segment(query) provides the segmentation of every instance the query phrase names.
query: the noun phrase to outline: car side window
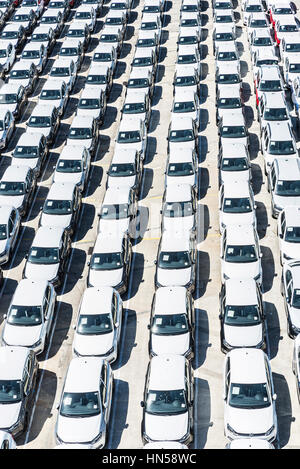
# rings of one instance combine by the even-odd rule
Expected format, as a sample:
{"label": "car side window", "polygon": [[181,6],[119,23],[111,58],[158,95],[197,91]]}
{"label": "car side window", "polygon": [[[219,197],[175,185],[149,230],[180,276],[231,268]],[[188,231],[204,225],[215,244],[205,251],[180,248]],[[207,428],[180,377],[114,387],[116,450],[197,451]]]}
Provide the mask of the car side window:
{"label": "car side window", "polygon": [[116,294],[114,292],[112,298],[112,303],[113,319],[114,323],[118,322],[117,321],[118,304],[118,299]]}
{"label": "car side window", "polygon": [[46,293],[43,301],[43,313],[45,319],[48,313],[49,304],[48,299]]}
{"label": "car side window", "polygon": [[4,440],[1,446],[1,449],[9,449],[9,442],[8,440]]}
{"label": "car side window", "polygon": [[107,380],[106,373],[106,368],[104,362],[102,366],[101,374],[100,379],[101,377],[100,386],[100,391],[102,402],[103,406],[104,405],[106,398],[106,378]]}
{"label": "car side window", "polygon": [[15,213],[13,216],[13,211],[9,218],[8,225],[8,233],[10,237],[13,233],[15,222]]}
{"label": "car side window", "polygon": [[293,282],[291,279],[287,286],[287,297],[289,302],[291,301],[293,289]]}
{"label": "car side window", "polygon": [[276,174],[274,166],[273,167],[271,172],[271,176],[272,188],[274,189],[276,182]]}

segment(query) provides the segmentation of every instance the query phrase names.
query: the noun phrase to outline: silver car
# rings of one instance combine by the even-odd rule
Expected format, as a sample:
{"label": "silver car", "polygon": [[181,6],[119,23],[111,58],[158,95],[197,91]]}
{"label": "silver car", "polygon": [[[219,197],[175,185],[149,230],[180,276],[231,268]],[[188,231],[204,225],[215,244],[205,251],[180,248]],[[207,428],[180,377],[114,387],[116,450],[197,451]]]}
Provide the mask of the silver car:
{"label": "silver car", "polygon": [[15,120],[11,111],[3,109],[0,109],[0,150],[4,150],[7,146],[12,136],[13,132],[15,128]]}
{"label": "silver car", "polygon": [[1,205],[0,208],[0,264],[4,264],[7,263],[15,246],[18,237],[20,226],[20,216],[18,210],[12,206],[8,205]]}

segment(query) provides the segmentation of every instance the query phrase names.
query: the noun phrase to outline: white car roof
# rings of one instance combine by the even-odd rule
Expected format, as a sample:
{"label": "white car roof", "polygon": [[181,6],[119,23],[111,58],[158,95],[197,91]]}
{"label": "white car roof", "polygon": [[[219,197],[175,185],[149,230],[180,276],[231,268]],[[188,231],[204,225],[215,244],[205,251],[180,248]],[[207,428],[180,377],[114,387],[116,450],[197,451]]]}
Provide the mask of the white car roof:
{"label": "white car roof", "polygon": [[264,383],[267,381],[266,376],[265,360],[266,356],[262,350],[253,348],[238,348],[240,349],[235,349],[229,352],[227,356],[229,358],[230,356],[230,364],[231,382],[243,384],[244,383]]}
{"label": "white car roof", "polygon": [[271,38],[270,30],[267,28],[257,28],[259,29],[254,29],[252,34],[254,38],[255,37],[269,37]]}
{"label": "white car roof", "polygon": [[299,158],[291,157],[289,158],[276,158],[274,161],[275,163],[278,167],[278,176],[279,180],[300,180],[300,163]]}
{"label": "white car roof", "polygon": [[57,16],[60,11],[61,13],[61,9],[57,9],[52,8],[48,9],[43,13],[43,17],[55,17]]}
{"label": "white car roof", "polygon": [[3,120],[7,113],[11,114],[11,111],[7,109],[4,108],[4,106],[2,107],[0,107],[0,120]]}
{"label": "white car roof", "polygon": [[186,162],[193,161],[194,150],[191,148],[177,147],[170,149],[169,158],[169,163],[176,162]]}
{"label": "white car roof", "polygon": [[299,52],[297,53],[293,53],[288,55],[287,59],[290,65],[291,64],[296,64],[300,63],[300,54]]}
{"label": "white car roof", "polygon": [[269,122],[268,123],[268,128],[270,129],[270,133],[272,140],[281,141],[283,141],[293,139],[292,131],[288,121],[271,121]]}
{"label": "white car roof", "polygon": [[148,39],[155,38],[155,37],[157,34],[155,30],[139,30],[138,39]]}
{"label": "white car roof", "polygon": [[82,38],[80,38],[66,37],[61,45],[60,51],[61,50],[64,48],[71,47],[78,48],[79,43],[82,43]]}
{"label": "white car roof", "polygon": [[215,33],[229,32],[232,33],[233,31],[233,26],[230,24],[219,23],[215,23],[214,27],[215,31]]}
{"label": "white car roof", "polygon": [[99,390],[100,382],[100,378],[103,361],[102,359],[94,357],[77,357],[72,359],[69,365],[66,376],[64,388],[64,392],[95,392]]}
{"label": "white car roof", "polygon": [[174,314],[185,313],[187,309],[186,305],[187,303],[187,292],[186,287],[174,286],[172,287],[161,287],[156,290],[155,297],[155,301],[154,314],[165,314],[170,315]]}
{"label": "white car roof", "polygon": [[16,146],[38,146],[42,137],[43,137],[43,134],[38,132],[31,133],[28,129],[27,131],[22,134],[19,139]]}
{"label": "white car roof", "polygon": [[195,93],[193,90],[187,89],[182,88],[182,89],[177,87],[175,91],[174,98],[174,102],[179,102],[194,101],[195,99]]}
{"label": "white car roof", "polygon": [[50,68],[63,67],[70,67],[71,62],[75,62],[74,61],[71,57],[58,57],[54,62],[52,67]]}
{"label": "white car roof", "polygon": [[245,121],[244,116],[241,109],[239,108],[231,112],[225,113],[222,117],[222,125],[225,126],[244,125],[245,125]]}
{"label": "white car roof", "polygon": [[287,25],[296,24],[298,28],[298,25],[293,14],[290,15],[280,15],[280,17],[276,20],[279,25]]}
{"label": "white car roof", "polygon": [[29,306],[42,305],[44,297],[46,287],[48,286],[48,282],[45,280],[34,281],[29,279],[22,279],[18,284],[12,299],[11,304],[14,305]]}
{"label": "white car roof", "polygon": [[73,194],[74,188],[76,185],[75,183],[55,182],[51,185],[51,186],[47,196],[47,201],[48,199],[59,200],[72,200],[73,198]]}
{"label": "white car roof", "polygon": [[183,202],[187,201],[191,201],[192,197],[192,193],[191,186],[190,184],[180,184],[172,183],[167,185],[166,190],[166,194],[165,198],[167,203],[170,203],[183,201]]}
{"label": "white car roof", "polygon": [[36,106],[33,110],[31,115],[30,118],[36,116],[50,116],[52,112],[55,107],[54,104],[45,104],[38,102]]}
{"label": "white car roof", "polygon": [[93,253],[103,253],[122,252],[122,247],[123,235],[119,236],[117,236],[113,233],[101,232],[101,230],[97,236],[95,244],[93,249]]}
{"label": "white car roof", "polygon": [[52,80],[47,80],[44,85],[41,91],[41,92],[45,90],[61,89],[62,85],[64,81],[65,80],[59,79],[50,79]]}
{"label": "white car roof", "polygon": [[75,19],[70,25],[68,31],[68,32],[73,29],[75,30],[79,30],[84,28],[87,23],[86,22],[84,19]]}
{"label": "white car roof", "polygon": [[23,373],[26,360],[30,351],[27,347],[22,347],[0,346],[0,380],[21,380],[23,376]]}
{"label": "white car roof", "polygon": [[181,230],[177,232],[173,230],[170,231],[166,230],[162,234],[161,239],[161,243],[160,247],[161,251],[175,252],[186,251],[190,251],[190,233],[188,232],[183,233]]}
{"label": "white car roof", "polygon": [[290,35],[289,34],[286,38],[282,38],[284,39],[286,44],[299,43],[300,41],[300,32],[295,32],[294,34]]}
{"label": "white car roof", "polygon": [[230,63],[223,61],[225,62],[220,61],[222,62],[218,62],[217,71],[220,75],[223,74],[239,74],[238,65],[236,62],[232,64],[228,64]]}
{"label": "white car roof", "polygon": [[6,94],[13,93],[17,93],[21,85],[20,83],[15,83],[11,82],[9,83],[5,83],[0,89],[0,93],[3,94],[8,93]]}
{"label": "white car roof", "polygon": [[253,225],[249,224],[235,225],[234,224],[226,226],[227,242],[230,245],[250,245],[256,244],[255,242],[254,229]]}
{"label": "white car roof", "polygon": [[115,51],[115,46],[113,44],[109,43],[100,43],[102,44],[98,44],[98,46],[94,49],[94,53],[104,52],[110,52],[114,49]]}
{"label": "white car roof", "polygon": [[240,92],[236,86],[232,85],[229,85],[225,87],[221,87],[218,92],[219,99],[226,98],[240,98]]}
{"label": "white car roof", "polygon": [[128,203],[129,199],[130,186],[126,185],[119,185],[121,186],[108,187],[105,194],[103,201],[103,205],[107,205],[114,204],[114,205]]}
{"label": "white car roof", "polygon": [[250,189],[249,182],[246,180],[241,179],[243,180],[237,180],[228,182],[223,184],[224,190],[224,198],[239,198],[250,197]]}
{"label": "white car roof", "polygon": [[286,226],[289,227],[300,227],[300,207],[296,206],[288,206],[284,208],[284,212],[286,221]]}
{"label": "white car roof", "polygon": [[155,13],[148,13],[145,15],[144,13],[142,19],[142,23],[151,22],[157,22],[157,14]]}
{"label": "white car roof", "polygon": [[152,57],[152,48],[138,48],[135,50],[134,59],[137,58]]}
{"label": "white car roof", "polygon": [[111,164],[124,163],[134,163],[137,155],[137,150],[133,149],[134,148],[128,149],[122,148],[118,147],[120,148],[115,149],[111,163]]}
{"label": "white car roof", "polygon": [[173,115],[171,119],[171,124],[170,122],[171,128],[170,126],[171,130],[179,130],[192,129],[193,127],[193,120],[192,118],[187,116],[185,117],[175,116]]}
{"label": "white car roof", "polygon": [[56,226],[42,226],[37,229],[34,239],[33,238],[32,247],[59,247],[61,242],[62,237],[64,232],[64,228]]}
{"label": "white car roof", "polygon": [[[91,66],[89,69],[88,76],[95,74],[102,75],[106,75],[108,70],[110,70],[110,68],[106,63],[102,63],[92,62]],[[86,82],[87,84],[89,83],[87,82]]]}
{"label": "white car roof", "polygon": [[195,69],[193,66],[189,65],[176,64],[176,68],[175,70],[177,77],[191,76],[195,76],[196,72],[195,73]]}
{"label": "white car roof", "polygon": [[26,44],[22,52],[23,53],[24,51],[31,50],[40,50],[42,46],[42,45],[36,42],[30,42]]}
{"label": "white car roof", "polygon": [[1,182],[7,181],[16,182],[24,182],[28,173],[30,167],[26,166],[10,165],[5,171],[1,179]]}
{"label": "white car roof", "polygon": [[20,60],[14,63],[13,67],[11,69],[11,73],[12,71],[21,70],[29,70],[31,66],[32,63],[28,60],[20,58]]}
{"label": "white car roof", "polygon": [[149,95],[148,94],[145,90],[141,90],[137,89],[138,90],[131,90],[131,92],[127,94],[125,99],[124,104],[133,103],[138,103],[143,102],[145,101],[145,97]]}
{"label": "white car roof", "polygon": [[83,293],[79,311],[79,314],[86,315],[106,313],[111,312],[112,306],[112,297],[114,290],[112,287],[100,287],[102,288],[94,287],[89,287]]}
{"label": "white car roof", "polygon": [[73,120],[70,126],[70,129],[75,128],[84,128],[86,127],[91,128],[94,120],[94,117],[92,116],[76,115]]}
{"label": "white car roof", "polygon": [[225,141],[222,145],[222,150],[223,156],[224,158],[239,157],[248,157],[247,150],[245,145],[241,143],[237,143],[227,142]]}
{"label": "white car roof", "polygon": [[233,41],[229,41],[229,43],[225,43],[221,42],[217,47],[217,52],[230,52],[232,51],[237,52],[237,48],[235,42]]}
{"label": "white car roof", "polygon": [[174,390],[185,389],[185,366],[186,360],[183,356],[179,355],[171,354],[162,354],[158,356],[154,356],[151,360],[151,371],[149,377],[149,390]]}
{"label": "white car roof", "polygon": [[257,295],[257,285],[255,280],[250,278],[248,279],[232,279],[225,280],[226,290],[226,304],[234,306],[241,305],[256,305],[258,300]]}
{"label": "white car roof", "polygon": [[267,108],[279,108],[286,107],[286,104],[285,99],[283,93],[273,92],[266,92],[268,93],[263,93],[263,97],[265,104]]}
{"label": "white car roof", "polygon": [[195,55],[196,53],[196,44],[193,44],[193,50],[191,46],[192,45],[179,45],[178,50],[177,56],[186,55]]}
{"label": "white car roof", "polygon": [[130,73],[129,79],[127,80],[138,78],[148,78],[150,81],[151,79],[151,72],[148,68],[142,67],[133,67]]}
{"label": "white car roof", "polygon": [[72,160],[77,159],[79,160],[83,158],[85,146],[83,145],[76,145],[68,144],[63,147],[63,148],[61,153],[59,157],[59,161],[61,159]]}
{"label": "white car roof", "polygon": [[121,132],[133,130],[137,130],[139,131],[141,127],[141,125],[142,119],[137,116],[134,117],[132,116],[124,114],[119,126],[119,133]]}
{"label": "white car roof", "polygon": [[[259,47],[256,52],[256,59],[272,58],[273,59],[277,60],[277,63],[279,60],[275,53],[274,48],[266,47],[267,48],[261,47]],[[300,39],[299,37],[299,41],[300,43]]]}
{"label": "white car roof", "polygon": [[90,98],[99,99],[100,99],[101,96],[103,92],[103,90],[97,86],[93,86],[95,87],[88,87],[84,88],[81,94],[80,99]]}

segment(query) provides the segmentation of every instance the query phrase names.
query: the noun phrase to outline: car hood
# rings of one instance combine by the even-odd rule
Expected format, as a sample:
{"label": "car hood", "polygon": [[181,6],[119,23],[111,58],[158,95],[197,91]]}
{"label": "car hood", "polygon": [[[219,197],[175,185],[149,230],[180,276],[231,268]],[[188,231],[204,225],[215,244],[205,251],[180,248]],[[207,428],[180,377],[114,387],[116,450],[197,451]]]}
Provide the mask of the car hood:
{"label": "car hood", "polygon": [[[28,78],[23,78],[21,79],[19,78],[16,80],[15,81],[21,84],[25,87],[27,87],[31,82],[32,81]],[[15,80],[11,80],[12,84],[14,81]]]}
{"label": "car hood", "polygon": [[50,281],[56,277],[58,272],[59,264],[34,264],[30,262],[27,262],[26,265],[25,272],[26,278],[28,278],[34,280],[45,280]]}
{"label": "car hood", "polygon": [[273,198],[275,205],[281,208],[285,208],[287,206],[299,206],[300,202],[300,196],[296,197],[287,197],[279,196],[274,193],[273,194]]}
{"label": "car hood", "polygon": [[17,103],[13,103],[11,104],[0,104],[0,110],[8,110],[12,112],[12,113],[16,110],[17,106]]}
{"label": "car hood", "polygon": [[[90,89],[94,89],[101,90],[105,93],[107,88],[107,84],[91,84],[88,83],[85,85],[85,89],[89,88]],[[84,113],[80,113],[84,115]],[[83,111],[85,110],[81,110]]]}
{"label": "car hood", "polygon": [[190,150],[190,149],[193,150],[195,149],[195,142],[193,139],[192,141],[182,142],[171,142],[169,143],[170,153],[175,150],[179,148]]}
{"label": "car hood", "polygon": [[100,287],[105,286],[109,286],[113,287],[119,284],[122,280],[123,271],[123,267],[119,269],[109,270],[103,270],[103,271],[91,269],[89,271],[89,284],[93,286],[97,286]]}
{"label": "car hood", "polygon": [[56,107],[57,108],[59,108],[61,106],[62,100],[60,99],[54,99],[52,100],[40,100],[40,103],[47,105],[52,105]]}
{"label": "car hood", "polygon": [[94,355],[104,355],[112,348],[113,344],[114,336],[114,332],[100,335],[85,335],[75,334],[73,345],[73,349],[74,349],[81,355],[87,356]]}
{"label": "car hood", "polygon": [[236,326],[232,326],[224,325],[224,338],[227,343],[232,346],[237,347],[251,347],[255,346],[262,341],[262,326],[260,323],[259,325],[242,327]]}
{"label": "car hood", "polygon": [[121,143],[116,143],[115,148],[115,154],[117,153],[119,149],[124,149],[129,150],[134,149],[138,151],[141,151],[142,149],[142,142],[137,142],[133,143],[125,143],[119,144]]}
{"label": "car hood", "polygon": [[242,144],[247,147],[247,137],[237,138],[231,138],[221,137],[221,144],[228,143]]}
{"label": "car hood", "polygon": [[152,349],[155,354],[159,355],[163,353],[174,353],[179,355],[183,355],[189,349],[190,343],[190,332],[178,335],[160,336],[162,335],[152,334],[151,337]]}
{"label": "car hood", "polygon": [[282,252],[284,252],[289,258],[294,259],[299,259],[299,249],[300,247],[298,243],[295,243],[287,242],[283,240],[281,240],[281,246]]}
{"label": "car hood", "polygon": [[12,426],[13,424],[17,422],[19,415],[22,403],[18,402],[19,403],[5,404],[0,404],[0,428],[8,428]]}
{"label": "car hood", "polygon": [[300,309],[295,308],[291,306],[289,309],[290,317],[292,324],[296,326],[298,328],[300,328]]}
{"label": "car hood", "polygon": [[191,271],[192,271],[191,267],[187,267],[189,268],[179,269],[164,269],[158,268],[157,271],[157,281],[160,285],[165,286],[185,286],[191,279]]}
{"label": "car hood", "polygon": [[72,214],[68,215],[51,215],[45,214],[43,213],[41,217],[41,226],[56,226],[64,228],[68,227],[70,224],[72,216]]}
{"label": "car hood", "polygon": [[235,431],[239,433],[250,434],[262,434],[266,432],[271,428],[274,423],[273,416],[273,408],[271,404],[269,407],[261,409],[240,409],[227,406],[227,422]]}
{"label": "car hood", "polygon": [[185,176],[166,176],[166,185],[171,184],[169,183],[184,184],[188,184],[192,185],[192,186],[196,184],[196,181],[195,174],[191,174],[193,175]]}
{"label": "car hood", "polygon": [[54,174],[53,178],[53,182],[58,182],[71,183],[78,184],[82,181],[83,175],[83,173],[64,173],[55,171]]}
{"label": "car hood", "polygon": [[106,232],[118,234],[118,235],[123,233],[127,231],[129,227],[129,218],[124,218],[126,219],[112,220],[107,220],[101,219],[99,223],[98,230],[98,232]]}
{"label": "car hood", "polygon": [[12,157],[12,164],[20,166],[27,166],[33,169],[38,165],[39,158],[16,158]]}
{"label": "car hood", "polygon": [[239,278],[237,279],[246,278],[253,278],[257,276],[260,272],[259,265],[260,267],[260,263],[259,261],[247,263],[232,263],[224,261],[224,273],[230,278]]}
{"label": "car hood", "polygon": [[148,437],[152,440],[168,440],[175,441],[181,439],[188,431],[188,411],[183,414],[171,416],[166,416],[152,415],[145,412],[145,431]]}
{"label": "car hood", "polygon": [[57,427],[56,431],[58,436],[62,441],[71,443],[75,443],[88,442],[93,440],[99,434],[100,426],[100,415],[83,418],[76,418],[66,417],[59,415],[57,422]]}
{"label": "car hood", "polygon": [[75,139],[67,139],[66,145],[72,145],[85,146],[89,150],[92,144],[92,139],[81,139],[83,140]]}
{"label": "car hood", "polygon": [[249,181],[250,179],[250,170],[246,170],[244,171],[221,171],[221,180],[223,183],[227,183],[229,184],[237,180],[242,181]]}
{"label": "car hood", "polygon": [[0,205],[6,205],[13,206],[17,209],[21,207],[24,200],[24,195],[16,196],[10,196],[0,195]]}
{"label": "car hood", "polygon": [[51,127],[32,127],[28,126],[27,128],[30,133],[39,133],[43,134],[46,138],[49,136],[51,129]]}
{"label": "car hood", "polygon": [[12,345],[29,347],[36,343],[40,337],[42,325],[22,327],[23,326],[16,326],[6,323],[3,332],[3,338],[7,344]]}

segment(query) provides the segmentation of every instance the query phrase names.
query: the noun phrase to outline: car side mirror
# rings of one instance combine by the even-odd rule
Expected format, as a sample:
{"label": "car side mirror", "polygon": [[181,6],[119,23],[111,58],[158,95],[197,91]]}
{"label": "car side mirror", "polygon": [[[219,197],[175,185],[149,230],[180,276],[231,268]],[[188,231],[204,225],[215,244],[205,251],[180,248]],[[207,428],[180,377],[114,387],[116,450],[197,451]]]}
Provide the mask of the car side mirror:
{"label": "car side mirror", "polygon": [[87,266],[89,267],[90,266],[90,262],[87,262]]}
{"label": "car side mirror", "polygon": [[226,395],[224,392],[222,395],[222,399],[225,400],[226,400]]}
{"label": "car side mirror", "polygon": [[219,317],[219,320],[222,320],[222,315],[220,313]]}
{"label": "car side mirror", "polygon": [[76,324],[72,324],[74,325],[72,326],[75,331],[76,329]]}
{"label": "car side mirror", "polygon": [[158,264],[157,263],[157,260],[154,260],[154,265]]}
{"label": "car side mirror", "polygon": [[60,403],[56,404],[55,408],[57,409],[55,410],[59,410],[60,404],[58,404]]}
{"label": "car side mirror", "polygon": [[145,405],[144,401],[141,401],[140,404],[143,409],[145,406]]}
{"label": "car side mirror", "polygon": [[[148,331],[149,329],[150,331],[151,326],[149,323],[147,326]],[[4,317],[4,316],[3,315],[3,317]]]}
{"label": "car side mirror", "polygon": [[7,319],[7,314],[3,314],[3,319]]}
{"label": "car side mirror", "polygon": [[283,238],[283,234],[281,233],[279,233],[279,238],[283,239],[281,238]]}
{"label": "car side mirror", "polygon": [[25,259],[28,259],[28,254],[26,254],[25,257]]}
{"label": "car side mirror", "polygon": [[115,324],[116,329],[117,328],[119,327],[119,323],[117,321]]}
{"label": "car side mirror", "polygon": [[261,253],[260,252],[259,257],[262,258],[263,254]]}
{"label": "car side mirror", "polygon": [[277,398],[277,396],[276,392],[275,394],[273,394],[272,398],[275,402]]}

